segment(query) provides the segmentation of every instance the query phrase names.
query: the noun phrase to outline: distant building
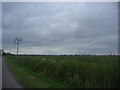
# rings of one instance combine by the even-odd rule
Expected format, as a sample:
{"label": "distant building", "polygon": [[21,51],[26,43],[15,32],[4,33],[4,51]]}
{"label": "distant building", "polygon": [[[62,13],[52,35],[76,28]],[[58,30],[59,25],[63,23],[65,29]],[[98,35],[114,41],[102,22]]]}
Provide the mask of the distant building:
{"label": "distant building", "polygon": [[2,50],[0,50],[0,55],[2,55]]}
{"label": "distant building", "polygon": [[1,51],[0,49],[0,54],[1,56],[4,52],[3,48]]}
{"label": "distant building", "polygon": [[5,51],[4,50],[3,48],[1,51],[0,49],[0,55],[6,55]]}

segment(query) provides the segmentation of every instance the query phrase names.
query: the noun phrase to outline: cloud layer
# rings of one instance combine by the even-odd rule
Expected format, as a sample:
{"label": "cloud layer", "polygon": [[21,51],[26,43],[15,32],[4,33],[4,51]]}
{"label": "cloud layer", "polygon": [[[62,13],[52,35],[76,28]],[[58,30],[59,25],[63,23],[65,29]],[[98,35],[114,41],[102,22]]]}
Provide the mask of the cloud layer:
{"label": "cloud layer", "polygon": [[[23,40],[20,47],[20,53],[24,53],[43,54],[74,54],[78,52],[79,49],[82,53],[85,53],[103,54],[107,51],[112,51],[113,53],[117,53],[118,47],[118,4],[113,2],[109,3],[105,2],[92,3],[94,2],[86,3],[79,2],[81,3],[70,2],[72,3],[59,2],[53,3],[55,2],[38,2],[40,3],[34,2],[20,2],[17,3],[13,2],[14,3],[3,2],[2,12],[3,16],[3,22],[2,20],[3,28],[2,26],[3,32],[3,48],[7,50],[9,50],[10,49],[15,37],[21,37],[24,39]],[[13,48],[13,53],[16,53],[15,48]]]}
{"label": "cloud layer", "polygon": [[0,1],[0,49],[2,49],[2,3]]}

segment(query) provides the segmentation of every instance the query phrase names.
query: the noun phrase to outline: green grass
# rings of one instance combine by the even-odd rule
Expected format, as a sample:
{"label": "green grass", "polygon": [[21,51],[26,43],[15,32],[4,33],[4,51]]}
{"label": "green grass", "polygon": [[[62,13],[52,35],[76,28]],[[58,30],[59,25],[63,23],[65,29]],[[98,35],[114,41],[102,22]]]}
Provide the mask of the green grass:
{"label": "green grass", "polygon": [[[25,84],[29,82],[31,87],[33,83],[33,81],[31,80],[32,81],[24,80],[29,78],[33,79],[33,77],[36,78],[37,77],[42,81],[41,83],[42,85],[40,87],[56,87],[60,86],[61,87],[65,87],[60,85],[54,84],[51,86],[51,82],[50,82],[50,86],[49,83],[48,82],[50,81],[55,81],[55,82],[59,83],[63,83],[65,86],[69,86],[71,88],[114,88],[118,87],[118,56],[97,56],[87,55],[84,55],[80,56],[14,56],[8,57],[6,58],[8,63],[11,63],[10,67],[11,66],[17,67],[18,66],[22,73],[23,71],[23,73],[24,78],[23,81],[19,81],[21,80],[20,77],[18,78],[18,80],[20,83],[25,85],[25,87],[29,87]],[[17,80],[17,78],[19,76],[20,76],[20,74],[14,71],[14,67],[13,70],[15,74],[19,74],[17,75],[15,75]],[[34,87],[37,87],[38,81],[35,79],[35,82],[37,82]],[[42,82],[46,82],[48,83],[43,85]],[[28,72],[24,71],[21,70],[28,70]],[[29,76],[32,74],[34,76]],[[17,66],[14,66],[15,65]],[[31,73],[28,73],[29,72]],[[24,75],[25,74],[27,75]],[[38,75],[39,74],[41,75]]]}
{"label": "green grass", "polygon": [[10,70],[15,78],[18,82],[19,83],[25,88],[65,88],[67,87],[59,83],[57,83],[49,78],[45,76],[44,76],[40,73],[34,72],[27,68],[20,65],[16,63],[16,59],[9,57],[5,57],[5,59]]}

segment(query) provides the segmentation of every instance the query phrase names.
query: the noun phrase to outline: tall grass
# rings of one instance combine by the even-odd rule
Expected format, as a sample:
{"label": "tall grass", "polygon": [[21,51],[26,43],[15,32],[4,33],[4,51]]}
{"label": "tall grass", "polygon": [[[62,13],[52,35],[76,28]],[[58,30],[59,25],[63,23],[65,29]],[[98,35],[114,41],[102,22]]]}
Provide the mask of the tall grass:
{"label": "tall grass", "polygon": [[66,84],[66,83],[70,85],[70,87],[83,88],[113,88],[118,87],[118,56],[88,56],[85,55],[81,56],[19,56],[15,57],[18,64],[22,65],[29,68],[30,69],[36,72],[37,72],[41,73],[49,77],[51,77],[55,79],[57,81],[62,82]]}

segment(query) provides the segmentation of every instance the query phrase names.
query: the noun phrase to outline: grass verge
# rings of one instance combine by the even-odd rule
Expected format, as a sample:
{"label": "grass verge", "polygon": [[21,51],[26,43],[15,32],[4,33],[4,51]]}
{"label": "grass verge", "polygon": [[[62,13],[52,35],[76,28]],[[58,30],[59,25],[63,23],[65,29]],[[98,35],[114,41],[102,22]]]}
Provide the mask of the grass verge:
{"label": "grass verge", "polygon": [[10,70],[12,74],[15,78],[18,83],[24,87],[22,88],[67,88],[67,86],[63,85],[60,83],[56,82],[51,79],[47,77],[42,75],[42,74],[35,72],[31,71],[31,70],[16,63],[16,59],[14,59],[10,57],[6,57],[4,58],[7,63],[7,65]]}

